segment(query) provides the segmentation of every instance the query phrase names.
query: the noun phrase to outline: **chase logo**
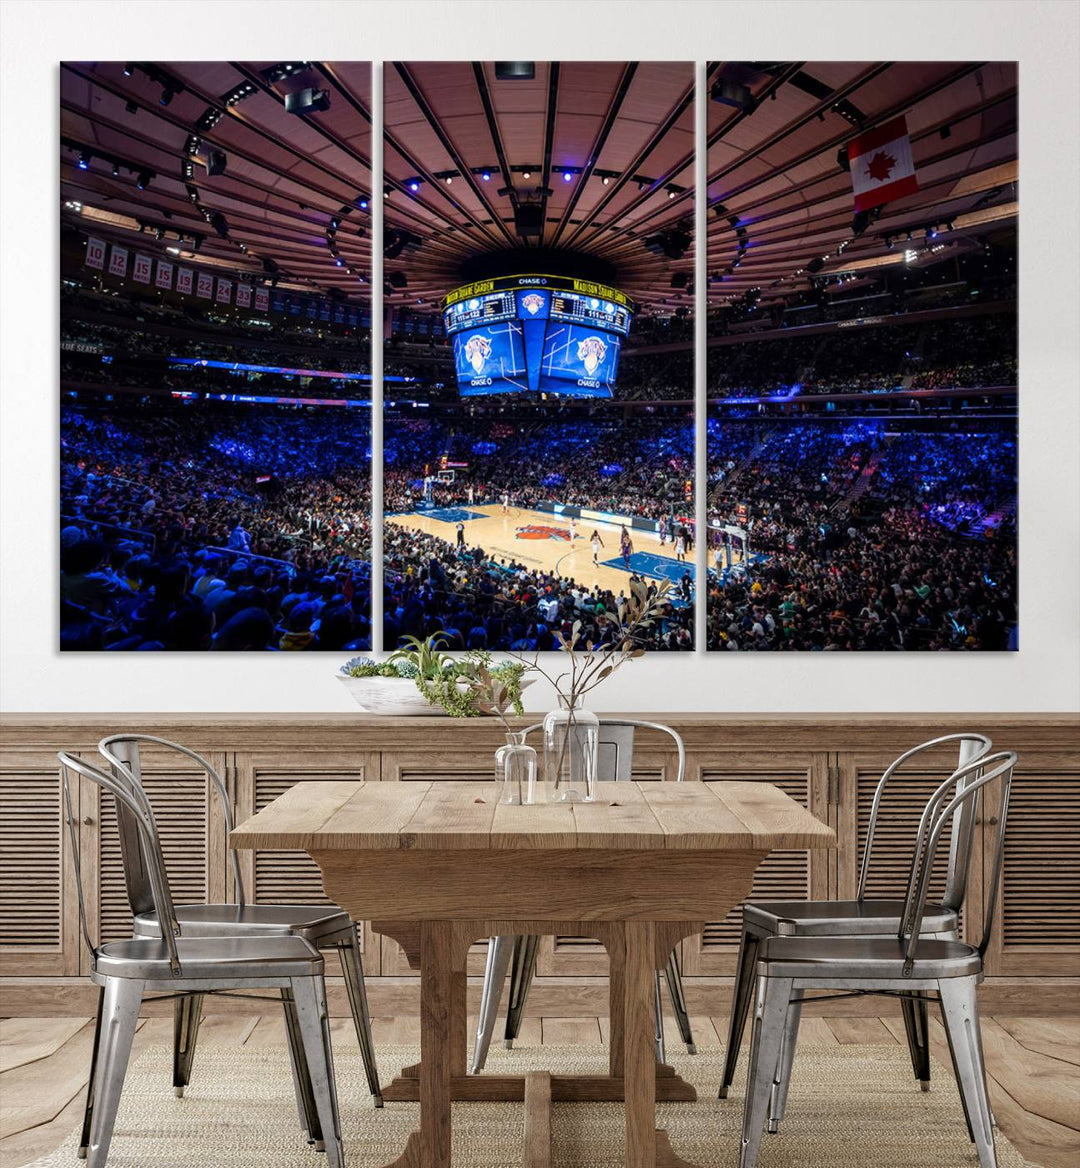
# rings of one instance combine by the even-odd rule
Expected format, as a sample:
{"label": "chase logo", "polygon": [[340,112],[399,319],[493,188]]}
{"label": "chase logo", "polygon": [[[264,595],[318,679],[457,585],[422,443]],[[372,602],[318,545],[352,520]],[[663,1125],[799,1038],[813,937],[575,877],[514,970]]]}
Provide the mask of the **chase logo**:
{"label": "chase logo", "polygon": [[526,294],[522,299],[522,303],[526,310],[533,316],[543,307],[544,301],[543,297],[535,293]]}
{"label": "chase logo", "polygon": [[465,347],[465,355],[467,360],[477,374],[481,373],[487,360],[491,357],[492,347],[488,337],[477,335],[470,338]]}
{"label": "chase logo", "polygon": [[606,356],[607,346],[599,336],[592,335],[579,342],[577,355],[591,378]]}
{"label": "chase logo", "polygon": [[548,539],[569,541],[569,530],[559,527],[539,525],[527,525],[516,528],[516,538],[528,540],[541,540]]}

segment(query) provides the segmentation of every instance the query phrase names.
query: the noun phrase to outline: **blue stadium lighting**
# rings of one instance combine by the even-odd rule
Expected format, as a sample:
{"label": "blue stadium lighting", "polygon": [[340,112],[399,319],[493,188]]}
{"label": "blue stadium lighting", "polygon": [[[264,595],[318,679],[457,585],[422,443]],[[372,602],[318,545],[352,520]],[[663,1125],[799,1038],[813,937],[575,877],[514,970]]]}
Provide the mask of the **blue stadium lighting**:
{"label": "blue stadium lighting", "polygon": [[84,151],[80,155],[78,162],[78,169],[88,170],[91,157],[89,152]]}
{"label": "blue stadium lighting", "polygon": [[569,171],[564,171],[562,177],[564,182],[568,183],[572,181],[573,177],[572,173]]}
{"label": "blue stadium lighting", "polygon": [[414,180],[408,183],[408,188],[411,192],[416,193],[419,191],[420,185],[418,181]]}
{"label": "blue stadium lighting", "polygon": [[366,199],[360,199],[359,206],[361,210],[367,210],[369,206],[369,201]]}
{"label": "blue stadium lighting", "polygon": [[337,267],[344,267],[344,262],[341,258],[337,258],[335,261]]}
{"label": "blue stadium lighting", "polygon": [[486,182],[490,182],[491,178],[491,173],[486,171],[481,174],[482,181]]}

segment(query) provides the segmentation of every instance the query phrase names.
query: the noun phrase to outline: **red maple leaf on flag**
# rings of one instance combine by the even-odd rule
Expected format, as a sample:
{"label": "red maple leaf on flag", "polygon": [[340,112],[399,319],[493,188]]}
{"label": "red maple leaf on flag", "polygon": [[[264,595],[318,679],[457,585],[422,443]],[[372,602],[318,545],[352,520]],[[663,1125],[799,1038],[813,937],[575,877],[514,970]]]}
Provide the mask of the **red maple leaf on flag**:
{"label": "red maple leaf on flag", "polygon": [[879,182],[883,182],[888,179],[893,168],[897,165],[896,160],[893,156],[882,151],[877,151],[867,165],[867,173],[869,177]]}

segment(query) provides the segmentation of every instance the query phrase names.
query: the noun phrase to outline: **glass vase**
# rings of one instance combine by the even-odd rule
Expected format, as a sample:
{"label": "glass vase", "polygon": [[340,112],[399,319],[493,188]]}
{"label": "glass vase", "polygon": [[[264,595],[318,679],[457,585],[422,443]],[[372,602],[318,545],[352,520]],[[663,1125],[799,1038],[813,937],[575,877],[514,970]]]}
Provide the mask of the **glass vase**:
{"label": "glass vase", "polygon": [[579,699],[573,702],[560,696],[558,708],[549,712],[543,721],[545,790],[548,802],[579,802],[592,801],[596,798],[597,760],[599,733],[599,720],[595,714],[583,708]]}
{"label": "glass vase", "polygon": [[526,744],[524,732],[506,732],[506,743],[496,751],[496,798],[499,803],[511,805],[531,804],[536,802],[537,754],[534,748]]}

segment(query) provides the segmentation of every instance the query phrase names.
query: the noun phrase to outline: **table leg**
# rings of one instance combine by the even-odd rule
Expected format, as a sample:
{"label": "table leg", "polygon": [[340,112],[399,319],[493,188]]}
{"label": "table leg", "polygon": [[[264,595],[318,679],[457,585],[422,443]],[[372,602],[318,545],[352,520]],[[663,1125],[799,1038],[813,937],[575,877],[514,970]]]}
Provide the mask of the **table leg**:
{"label": "table leg", "polygon": [[654,998],[655,994],[655,924],[650,921],[628,921],[625,926],[625,957],[623,969],[624,997],[623,1022],[623,1069],[625,1093],[625,1168],[656,1168],[655,1095],[656,1091]]}

